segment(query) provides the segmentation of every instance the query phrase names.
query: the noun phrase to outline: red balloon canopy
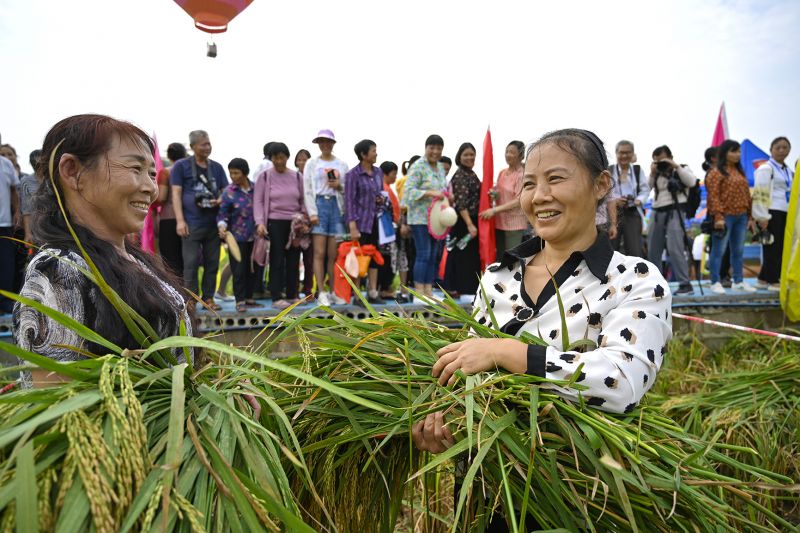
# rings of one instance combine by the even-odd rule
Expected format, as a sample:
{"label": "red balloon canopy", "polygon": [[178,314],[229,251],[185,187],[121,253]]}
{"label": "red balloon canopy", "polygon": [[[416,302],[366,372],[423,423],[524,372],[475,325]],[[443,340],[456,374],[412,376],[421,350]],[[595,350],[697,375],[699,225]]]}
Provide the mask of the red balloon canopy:
{"label": "red balloon canopy", "polygon": [[251,4],[253,0],[173,0],[193,18],[195,23],[196,28],[208,33],[222,33],[226,31],[228,23]]}

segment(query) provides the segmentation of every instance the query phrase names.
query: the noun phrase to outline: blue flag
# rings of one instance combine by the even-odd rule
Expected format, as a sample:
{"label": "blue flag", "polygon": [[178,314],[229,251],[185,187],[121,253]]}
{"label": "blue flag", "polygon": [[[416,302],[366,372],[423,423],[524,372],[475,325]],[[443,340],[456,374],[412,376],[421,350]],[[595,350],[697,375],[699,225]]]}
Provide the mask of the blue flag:
{"label": "blue flag", "polygon": [[754,186],[754,173],[757,167],[769,160],[770,156],[748,139],[744,139],[741,143],[741,151],[742,155],[741,159],[741,163],[744,170],[750,186]]}

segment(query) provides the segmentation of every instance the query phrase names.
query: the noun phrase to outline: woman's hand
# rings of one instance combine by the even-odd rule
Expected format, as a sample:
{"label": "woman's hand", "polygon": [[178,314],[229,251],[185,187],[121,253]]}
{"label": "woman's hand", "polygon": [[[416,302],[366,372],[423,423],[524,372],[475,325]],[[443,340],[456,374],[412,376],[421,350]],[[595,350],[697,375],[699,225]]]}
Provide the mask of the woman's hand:
{"label": "woman's hand", "polygon": [[317,215],[313,215],[311,216],[310,217],[310,222],[312,226],[312,227],[318,225],[319,225],[319,218]]}
{"label": "woman's hand", "polygon": [[406,224],[402,224],[400,228],[400,235],[403,239],[408,238],[412,235],[411,234],[410,226]]}
{"label": "woman's hand", "polygon": [[225,228],[219,227],[218,230],[219,236],[222,241],[225,241],[227,232],[227,229]]}
{"label": "woman's hand", "polygon": [[494,217],[496,213],[496,209],[494,208],[489,208],[478,215],[483,219],[487,220],[492,218]]}
{"label": "woman's hand", "polygon": [[715,220],[714,224],[714,228],[718,230],[721,230],[725,228],[725,224],[724,220]]}
{"label": "woman's hand", "polygon": [[467,228],[470,235],[474,238],[478,236],[478,230],[475,226],[474,224],[469,224],[468,228]]}
{"label": "woman's hand", "polygon": [[756,226],[754,219],[752,219],[752,218],[748,220],[748,229],[752,235],[756,233],[755,225]]}
{"label": "woman's hand", "polygon": [[353,241],[359,241],[361,237],[361,235],[360,231],[356,228],[355,229],[351,228],[350,234],[352,242]]}
{"label": "woman's hand", "polygon": [[258,224],[256,228],[256,233],[260,236],[265,238],[268,236],[268,232],[265,225],[263,224]]}
{"label": "woman's hand", "polygon": [[478,372],[503,368],[513,373],[524,373],[527,367],[527,345],[515,339],[502,339],[472,338],[446,346],[437,351],[438,359],[432,369],[432,375],[439,378],[437,382],[441,385],[452,385],[455,381],[455,372],[460,368],[467,376]]}
{"label": "woman's hand", "polygon": [[759,220],[758,223],[758,227],[762,230],[766,230],[768,227],[769,220]]}
{"label": "woman's hand", "polygon": [[183,237],[188,237],[189,235],[189,230],[188,226],[185,221],[178,221],[176,224],[176,232],[178,236]]}
{"label": "woman's hand", "polygon": [[455,442],[451,432],[445,425],[444,416],[443,412],[436,412],[428,415],[424,420],[417,423],[412,427],[412,438],[417,449],[434,453],[440,453],[445,451],[452,446]]}
{"label": "woman's hand", "polygon": [[442,191],[432,190],[428,190],[425,194],[426,196],[431,198],[434,199],[440,199],[444,197],[445,196],[443,192]]}

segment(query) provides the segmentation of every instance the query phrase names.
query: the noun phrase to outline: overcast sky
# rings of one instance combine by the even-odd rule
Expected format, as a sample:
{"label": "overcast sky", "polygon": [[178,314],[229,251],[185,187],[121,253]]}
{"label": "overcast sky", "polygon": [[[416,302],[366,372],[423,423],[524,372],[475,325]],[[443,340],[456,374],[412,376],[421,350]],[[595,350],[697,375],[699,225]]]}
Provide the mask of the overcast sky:
{"label": "overcast sky", "polygon": [[226,164],[232,157],[245,157],[254,168],[266,140],[285,141],[293,154],[302,146],[317,154],[310,142],[320,128],[332,128],[340,142],[334,152],[353,165],[353,145],[363,137],[376,141],[380,160],[402,161],[422,152],[429,133],[443,135],[446,155],[453,156],[460,143],[468,140],[477,146],[479,159],[486,126],[491,124],[496,172],[504,166],[503,149],[512,138],[529,142],[553,128],[578,127],[594,130],[606,143],[613,160],[613,144],[622,137],[634,141],[640,162],[646,163],[654,146],[669,143],[676,157],[699,172],[704,150],[710,143],[720,102],[726,102],[731,136],[738,140],[749,138],[766,150],[772,137],[786,134],[795,144],[790,161],[800,155],[800,1],[652,1],[371,0],[255,0],[216,41],[219,55],[213,60],[205,56],[207,35],[194,28],[191,18],[171,0],[0,0],[0,133],[4,142],[15,146],[27,168],[27,154],[38,146],[53,123],[71,114],[97,112],[132,121],[157,136],[163,152],[172,141],[187,142],[190,129],[207,129],[213,144],[212,158]]}

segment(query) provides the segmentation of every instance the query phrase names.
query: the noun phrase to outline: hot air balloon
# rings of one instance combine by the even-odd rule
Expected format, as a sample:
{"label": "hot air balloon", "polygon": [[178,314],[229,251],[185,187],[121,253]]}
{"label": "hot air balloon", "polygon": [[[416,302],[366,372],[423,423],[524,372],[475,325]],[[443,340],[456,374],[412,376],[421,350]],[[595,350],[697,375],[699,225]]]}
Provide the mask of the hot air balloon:
{"label": "hot air balloon", "polygon": [[[195,27],[209,34],[222,33],[227,30],[228,23],[251,4],[253,0],[173,0],[194,19]],[[216,58],[216,45],[209,42],[207,56]]]}

